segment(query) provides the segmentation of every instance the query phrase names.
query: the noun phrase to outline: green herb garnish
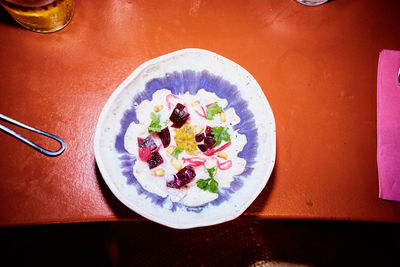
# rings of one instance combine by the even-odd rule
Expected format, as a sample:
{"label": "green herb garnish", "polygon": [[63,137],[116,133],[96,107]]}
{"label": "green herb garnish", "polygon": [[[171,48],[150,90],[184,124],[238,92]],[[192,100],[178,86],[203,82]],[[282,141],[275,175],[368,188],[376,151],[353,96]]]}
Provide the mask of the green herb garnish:
{"label": "green herb garnish", "polygon": [[209,178],[205,179],[199,179],[196,183],[199,188],[203,190],[208,191],[212,193],[218,193],[218,183],[214,178],[217,171],[217,168],[215,167],[207,169],[209,176]]}
{"label": "green herb garnish", "polygon": [[222,112],[223,111],[221,107],[216,103],[218,102],[214,102],[214,103],[207,107],[206,111],[206,115],[205,119],[209,120],[213,120],[215,115]]}
{"label": "green herb garnish", "polygon": [[151,122],[148,128],[148,131],[151,132],[161,132],[162,128],[161,124],[160,123],[160,114],[156,114],[153,112],[150,113]]}
{"label": "green herb garnish", "polygon": [[164,126],[167,126],[170,122],[170,120],[168,119],[163,122]]}
{"label": "green herb garnish", "polygon": [[213,127],[211,132],[213,135],[213,139],[216,141],[215,146],[217,146],[221,143],[222,139],[224,141],[229,141],[231,140],[230,135],[228,132],[228,128],[226,127],[218,126],[220,127]]}
{"label": "green herb garnish", "polygon": [[216,167],[211,167],[213,168],[206,168],[210,177],[210,178],[214,179],[215,175],[216,175],[217,169]]}
{"label": "green herb garnish", "polygon": [[218,183],[215,179],[211,179],[211,180],[208,186],[209,187],[208,190],[212,193],[218,193]]}
{"label": "green herb garnish", "polygon": [[177,159],[178,159],[178,155],[182,152],[184,151],[184,149],[180,147],[177,147],[172,154],[173,157]]}

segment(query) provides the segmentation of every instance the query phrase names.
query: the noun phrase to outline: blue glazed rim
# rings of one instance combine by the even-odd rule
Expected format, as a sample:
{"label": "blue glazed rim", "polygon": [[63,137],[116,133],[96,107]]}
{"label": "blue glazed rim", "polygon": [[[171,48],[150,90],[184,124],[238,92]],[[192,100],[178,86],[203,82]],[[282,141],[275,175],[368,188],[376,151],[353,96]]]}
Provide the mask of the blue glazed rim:
{"label": "blue glazed rim", "polygon": [[[177,209],[185,209],[190,212],[200,212],[209,205],[219,206],[223,202],[228,201],[232,195],[242,187],[244,181],[253,171],[257,156],[258,138],[258,134],[254,116],[248,107],[248,102],[242,98],[237,87],[221,77],[210,73],[206,70],[196,72],[192,70],[185,70],[180,72],[176,71],[170,73],[166,73],[164,77],[155,78],[146,83],[144,90],[134,95],[130,109],[126,110],[120,122],[120,129],[115,139],[115,148],[119,156],[118,159],[120,163],[121,173],[126,179],[126,183],[131,186],[135,186],[138,194],[144,194],[154,204],[163,207],[168,203],[171,204],[169,209],[173,212]],[[230,188],[221,188],[217,199],[204,205],[196,207],[188,207],[179,202],[173,202],[167,197],[163,198],[153,193],[147,191],[142,187],[133,174],[133,166],[136,160],[135,156],[128,153],[124,147],[124,135],[129,125],[133,122],[138,123],[135,106],[136,106],[146,99],[151,101],[153,93],[158,90],[164,88],[169,89],[174,95],[181,95],[187,92],[192,95],[196,94],[198,90],[204,88],[206,91],[213,92],[220,98],[225,98],[228,102],[226,109],[233,107],[240,118],[240,123],[235,125],[233,129],[246,136],[247,142],[244,148],[237,156],[246,159],[246,164],[244,172],[235,176],[231,184]]]}

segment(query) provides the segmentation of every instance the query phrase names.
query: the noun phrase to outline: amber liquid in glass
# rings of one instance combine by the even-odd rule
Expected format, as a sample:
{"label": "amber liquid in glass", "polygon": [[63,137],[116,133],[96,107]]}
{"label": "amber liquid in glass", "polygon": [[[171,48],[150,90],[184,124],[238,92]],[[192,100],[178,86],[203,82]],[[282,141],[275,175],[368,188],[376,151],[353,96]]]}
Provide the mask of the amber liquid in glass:
{"label": "amber liquid in glass", "polygon": [[70,21],[72,17],[74,8],[73,0],[61,0],[47,1],[45,5],[41,6],[34,5],[28,6],[18,3],[19,0],[1,0],[1,4],[16,21],[23,26],[33,31],[44,33],[48,33],[57,31],[65,27]]}

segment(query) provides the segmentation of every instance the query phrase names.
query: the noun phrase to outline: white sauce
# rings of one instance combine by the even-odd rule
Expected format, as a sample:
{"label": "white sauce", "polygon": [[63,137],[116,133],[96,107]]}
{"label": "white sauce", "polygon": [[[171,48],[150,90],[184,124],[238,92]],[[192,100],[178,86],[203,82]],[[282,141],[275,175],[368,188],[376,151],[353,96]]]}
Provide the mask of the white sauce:
{"label": "white sauce", "polygon": [[[143,188],[149,192],[156,194],[162,197],[170,196],[171,201],[176,202],[182,201],[185,206],[197,206],[205,204],[214,200],[218,197],[218,194],[203,190],[197,187],[196,182],[199,179],[205,179],[209,178],[208,172],[204,166],[195,167],[196,176],[194,180],[179,189],[170,188],[165,185],[169,175],[179,172],[169,163],[173,157],[166,152],[166,148],[161,147],[159,152],[164,161],[160,166],[150,170],[147,163],[140,160],[138,154],[138,150],[137,137],[146,138],[149,134],[147,128],[151,122],[150,114],[156,105],[164,105],[163,109],[157,113],[161,115],[161,124],[164,129],[165,125],[164,122],[168,120],[173,109],[177,103],[182,103],[187,107],[190,114],[190,124],[204,126],[208,125],[212,127],[221,126],[228,127],[228,131],[231,137],[231,145],[222,151],[228,155],[227,159],[232,161],[232,167],[226,170],[222,170],[218,169],[214,179],[219,183],[219,188],[229,188],[234,176],[243,172],[246,164],[246,160],[238,157],[238,153],[242,151],[247,141],[246,136],[233,131],[233,126],[239,123],[240,119],[233,108],[224,109],[227,105],[227,100],[217,97],[215,93],[211,93],[201,88],[195,96],[188,93],[179,96],[179,99],[171,98],[173,104],[169,111],[166,99],[167,95],[171,94],[170,90],[166,89],[160,89],[154,93],[151,101],[145,100],[136,106],[136,112],[139,123],[131,123],[126,132],[124,138],[124,144],[127,151],[136,156],[137,160],[133,168],[134,175]],[[221,122],[219,114],[215,115],[213,120],[207,120],[196,113],[196,110],[202,113],[200,106],[203,106],[205,110],[207,105],[215,102],[223,109],[226,115],[226,122]],[[208,157],[199,151],[198,156],[208,160],[205,165],[208,168],[216,166],[216,161],[210,157]],[[193,157],[185,151],[179,154],[179,159],[184,167],[190,163],[183,164],[182,157]],[[177,146],[174,139],[175,133],[174,128],[170,127],[171,141],[170,145]],[[165,170],[165,176],[155,176],[151,173],[161,168]],[[157,145],[161,143],[160,139],[154,135],[153,138]],[[212,156],[218,159],[220,163],[227,161],[216,156],[216,154]],[[200,101],[199,105],[192,107],[191,103],[195,101]],[[227,142],[222,141],[221,146]],[[171,121],[167,126],[172,126]]]}

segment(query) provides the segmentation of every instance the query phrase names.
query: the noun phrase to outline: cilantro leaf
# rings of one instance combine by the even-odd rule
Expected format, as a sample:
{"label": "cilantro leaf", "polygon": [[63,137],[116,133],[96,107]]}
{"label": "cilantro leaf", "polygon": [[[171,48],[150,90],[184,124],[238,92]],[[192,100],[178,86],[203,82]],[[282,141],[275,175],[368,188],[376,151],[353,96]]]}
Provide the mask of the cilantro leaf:
{"label": "cilantro leaf", "polygon": [[212,179],[214,178],[217,170],[217,168],[215,167],[211,168],[208,168],[207,170],[210,177]]}
{"label": "cilantro leaf", "polygon": [[199,179],[196,183],[199,188],[205,190],[207,190],[207,188],[211,179],[209,178],[207,179]]}
{"label": "cilantro leaf", "polygon": [[214,139],[216,143],[215,146],[217,146],[221,143],[222,139],[224,141],[229,141],[231,140],[230,135],[228,132],[228,128],[226,127],[218,126],[220,127],[213,127],[211,132],[213,135],[213,139]]}
{"label": "cilantro leaf", "polygon": [[177,147],[172,154],[173,157],[177,159],[178,159],[178,155],[182,152],[183,152],[184,149],[180,147]]}
{"label": "cilantro leaf", "polygon": [[209,120],[213,120],[215,115],[222,112],[222,108],[216,103],[218,102],[215,102],[213,103],[207,107],[206,111],[206,115],[205,119]]}
{"label": "cilantro leaf", "polygon": [[160,124],[160,114],[156,114],[153,112],[150,113],[151,122],[148,128],[148,131],[151,132],[161,132],[162,128],[162,126]]}
{"label": "cilantro leaf", "polygon": [[168,119],[163,122],[163,123],[166,127],[170,122],[170,120]]}
{"label": "cilantro leaf", "polygon": [[150,125],[148,128],[149,132],[161,132],[162,128],[163,127],[159,126],[161,127],[155,126]]}
{"label": "cilantro leaf", "polygon": [[218,183],[214,178],[218,169],[215,167],[212,168],[206,168],[210,177],[207,179],[199,179],[196,183],[199,188],[203,190],[208,191],[212,193],[218,193]]}
{"label": "cilantro leaf", "polygon": [[218,182],[216,180],[212,179],[209,184],[208,187],[208,191],[210,191],[212,193],[218,193]]}

